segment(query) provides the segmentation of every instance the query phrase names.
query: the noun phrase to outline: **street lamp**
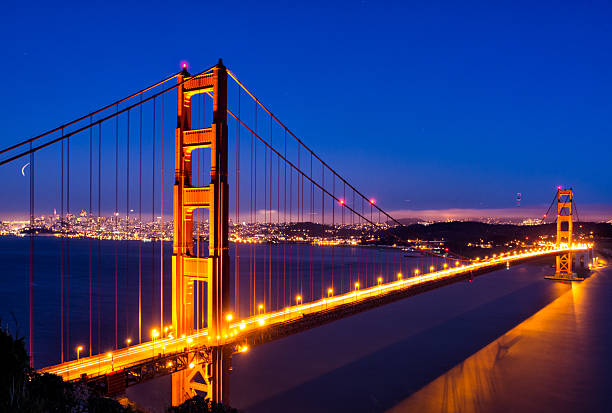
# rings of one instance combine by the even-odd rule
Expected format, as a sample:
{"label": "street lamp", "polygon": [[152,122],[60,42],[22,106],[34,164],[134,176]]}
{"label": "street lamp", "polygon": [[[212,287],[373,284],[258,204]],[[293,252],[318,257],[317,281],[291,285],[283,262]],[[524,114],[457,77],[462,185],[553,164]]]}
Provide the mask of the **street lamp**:
{"label": "street lamp", "polygon": [[261,310],[262,311],[264,307],[263,308],[263,304],[259,304],[258,309],[258,314],[261,314]]}
{"label": "street lamp", "polygon": [[434,270],[434,266],[430,266],[429,270],[431,271],[429,272],[433,272]]}
{"label": "street lamp", "polygon": [[159,332],[155,329],[153,329],[151,333],[151,336],[153,341],[153,345],[152,349],[153,353],[153,356],[155,356],[155,339],[159,336]]}
{"label": "street lamp", "polygon": [[126,342],[128,349],[130,345],[132,340],[129,338],[127,340],[126,338]]}
{"label": "street lamp", "polygon": [[378,282],[378,286],[381,287],[382,281],[382,277],[378,277],[377,282]]}
{"label": "street lamp", "polygon": [[107,355],[107,357],[111,359],[111,368],[114,372],[114,356],[112,352],[108,352]]}
{"label": "street lamp", "polygon": [[233,318],[233,315],[230,313],[231,314],[227,314],[226,319],[229,322],[231,322]]}
{"label": "street lamp", "polygon": [[398,280],[402,280],[402,273],[400,272],[396,275],[398,276]]}
{"label": "street lamp", "polygon": [[354,286],[355,286],[355,291],[356,293],[359,289],[359,285],[360,286],[359,282],[356,282]]}
{"label": "street lamp", "polygon": [[419,273],[419,269],[415,269],[414,273],[415,271],[415,275],[416,277]]}
{"label": "street lamp", "polygon": [[77,356],[77,362],[78,362],[80,357],[80,353],[83,349],[83,346],[79,346],[76,348]]}
{"label": "street lamp", "polygon": [[333,292],[333,289],[332,288],[328,288],[327,292],[328,296],[328,300],[325,300],[325,306],[327,310],[328,306],[329,299]]}
{"label": "street lamp", "polygon": [[299,294],[296,298],[296,305],[299,305],[302,299],[302,298]]}

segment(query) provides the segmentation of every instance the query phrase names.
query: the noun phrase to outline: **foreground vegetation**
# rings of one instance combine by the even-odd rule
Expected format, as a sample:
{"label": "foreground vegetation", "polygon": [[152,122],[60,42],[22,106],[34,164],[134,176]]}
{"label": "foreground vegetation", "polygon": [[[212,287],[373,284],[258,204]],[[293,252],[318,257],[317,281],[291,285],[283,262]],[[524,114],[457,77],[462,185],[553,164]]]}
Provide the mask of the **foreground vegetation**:
{"label": "foreground vegetation", "polygon": [[[82,383],[76,383],[64,382],[61,377],[49,374],[40,374],[29,367],[29,357],[26,351],[23,338],[15,339],[6,328],[0,328],[0,412],[31,413],[65,412],[76,413],[117,413],[140,412],[132,406],[125,406],[113,399],[93,391]],[[213,403],[201,397],[195,397],[176,407],[171,407],[168,411],[172,413],[232,413],[237,411],[224,405]]]}

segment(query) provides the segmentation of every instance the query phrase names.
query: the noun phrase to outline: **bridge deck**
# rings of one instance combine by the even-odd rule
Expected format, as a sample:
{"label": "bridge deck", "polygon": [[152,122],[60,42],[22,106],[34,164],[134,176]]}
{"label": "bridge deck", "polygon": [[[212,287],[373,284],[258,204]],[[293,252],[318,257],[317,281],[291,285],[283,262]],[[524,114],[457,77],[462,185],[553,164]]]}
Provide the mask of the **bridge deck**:
{"label": "bridge deck", "polygon": [[[61,376],[66,380],[74,380],[86,375],[89,380],[117,371],[135,369],[147,365],[156,365],[151,374],[155,376],[172,373],[188,366],[182,356],[196,353],[198,361],[204,361],[210,347],[218,345],[235,346],[235,351],[240,351],[248,345],[253,346],[282,337],[383,304],[389,301],[431,289],[468,276],[491,271],[509,263],[518,263],[549,255],[554,255],[570,251],[569,248],[545,247],[515,255],[506,255],[493,259],[475,262],[469,265],[460,266],[395,281],[312,302],[288,307],[280,311],[265,313],[230,324],[230,332],[227,337],[209,337],[206,328],[186,337],[165,338],[132,346],[108,353],[83,358],[44,368],[40,372],[56,374]],[[588,246],[573,246],[572,251],[585,250]]]}

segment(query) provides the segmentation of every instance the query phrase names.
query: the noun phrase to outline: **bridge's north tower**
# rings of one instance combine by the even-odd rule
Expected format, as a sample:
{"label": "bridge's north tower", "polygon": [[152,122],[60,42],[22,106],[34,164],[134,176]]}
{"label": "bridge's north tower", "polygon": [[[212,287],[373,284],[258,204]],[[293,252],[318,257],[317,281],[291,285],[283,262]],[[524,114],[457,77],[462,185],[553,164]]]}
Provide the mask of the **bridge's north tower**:
{"label": "bridge's north tower", "polygon": [[[197,327],[194,322],[194,283],[205,282],[207,286],[207,323],[208,335],[214,339],[227,333],[226,316],[229,312],[228,173],[227,79],[227,70],[220,61],[211,71],[192,77],[185,69],[178,77],[178,106],[175,142],[174,225],[172,268],[172,322],[178,336],[192,334]],[[172,380],[172,403],[176,405],[195,395],[197,391],[206,392],[208,397],[216,401],[228,402],[230,352],[222,346],[213,346],[209,362],[200,364],[201,360],[193,360],[193,367],[174,374]],[[209,253],[207,257],[197,257],[194,253],[193,228],[193,211],[202,208],[209,209]],[[210,95],[213,101],[213,115],[211,127],[191,130],[191,100],[193,96],[202,93]],[[211,160],[210,185],[202,187],[194,187],[192,177],[192,152],[197,149],[210,149]]]}
{"label": "bridge's north tower", "polygon": [[[579,277],[574,273],[573,262],[575,253],[572,251],[573,247],[573,225],[574,201],[572,189],[563,189],[559,188],[557,192],[557,220],[557,229],[556,246],[560,249],[564,251],[556,256],[556,271],[554,275],[544,277],[547,279],[563,281],[583,281],[584,278]],[[593,250],[578,252],[582,269],[585,270],[584,265],[591,255]]]}
{"label": "bridge's north tower", "polygon": [[[559,189],[557,195],[557,235],[556,246],[566,245],[571,247],[572,243],[573,219],[573,193],[572,189],[566,190]],[[572,267],[572,255],[570,251],[556,256],[556,277],[565,277],[569,278],[573,276]]]}

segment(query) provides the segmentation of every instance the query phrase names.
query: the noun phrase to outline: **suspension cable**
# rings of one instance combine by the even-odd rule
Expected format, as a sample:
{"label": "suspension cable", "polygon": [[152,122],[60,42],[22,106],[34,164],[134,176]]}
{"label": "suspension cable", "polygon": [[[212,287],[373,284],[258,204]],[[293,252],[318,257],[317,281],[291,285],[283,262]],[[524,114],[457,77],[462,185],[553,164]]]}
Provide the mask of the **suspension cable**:
{"label": "suspension cable", "polygon": [[65,128],[84,120],[111,108],[134,97],[142,94],[178,76],[181,72],[177,72],[176,74],[170,76],[165,79],[132,94],[127,97],[123,98],[83,116],[50,130],[31,138],[25,140],[19,143],[10,146],[4,149],[0,150],[0,155],[29,143],[32,143],[37,140],[55,132],[62,130]]}
{"label": "suspension cable", "polygon": [[[99,119],[91,124],[82,127],[74,131],[64,134],[59,137],[40,145],[0,161],[0,166],[8,163],[27,155],[32,151],[35,152],[49,146],[62,140],[67,139],[97,124],[102,123],[149,101],[170,91],[188,81],[198,76],[200,76],[206,73],[212,69],[212,67],[190,77],[184,79],[183,81],[179,82],[136,103],[119,110],[114,113]],[[118,105],[121,102],[116,102],[112,105],[107,106],[110,107]],[[5,152],[10,149],[1,151]]]}
{"label": "suspension cable", "polygon": [[[334,174],[364,199],[369,199],[347,181],[325,162],[300,139],[282,122],[258,99],[245,87],[243,83],[239,81],[237,77],[228,69],[227,72],[241,88],[245,90],[258,105],[263,109],[282,127],[302,146]],[[375,205],[373,206],[388,218],[397,224],[403,226],[402,224],[379,207],[379,206]]]}
{"label": "suspension cable", "polygon": [[551,209],[557,200],[558,195],[558,191],[557,191],[554,196],[552,201],[547,211],[540,220],[540,225],[543,224],[549,213]]}
{"label": "suspension cable", "polygon": [[[316,186],[316,187],[325,192],[325,194],[333,198],[336,202],[340,202],[340,200],[334,196],[319,184],[298,168],[290,161],[281,154],[274,148],[270,146],[267,142],[256,133],[232,112],[228,109],[228,113],[233,117],[244,127],[250,132],[261,142],[283,160],[292,168],[304,178],[310,181],[312,185]],[[358,216],[365,221],[373,224],[370,220],[349,206],[344,204],[346,208]]]}

